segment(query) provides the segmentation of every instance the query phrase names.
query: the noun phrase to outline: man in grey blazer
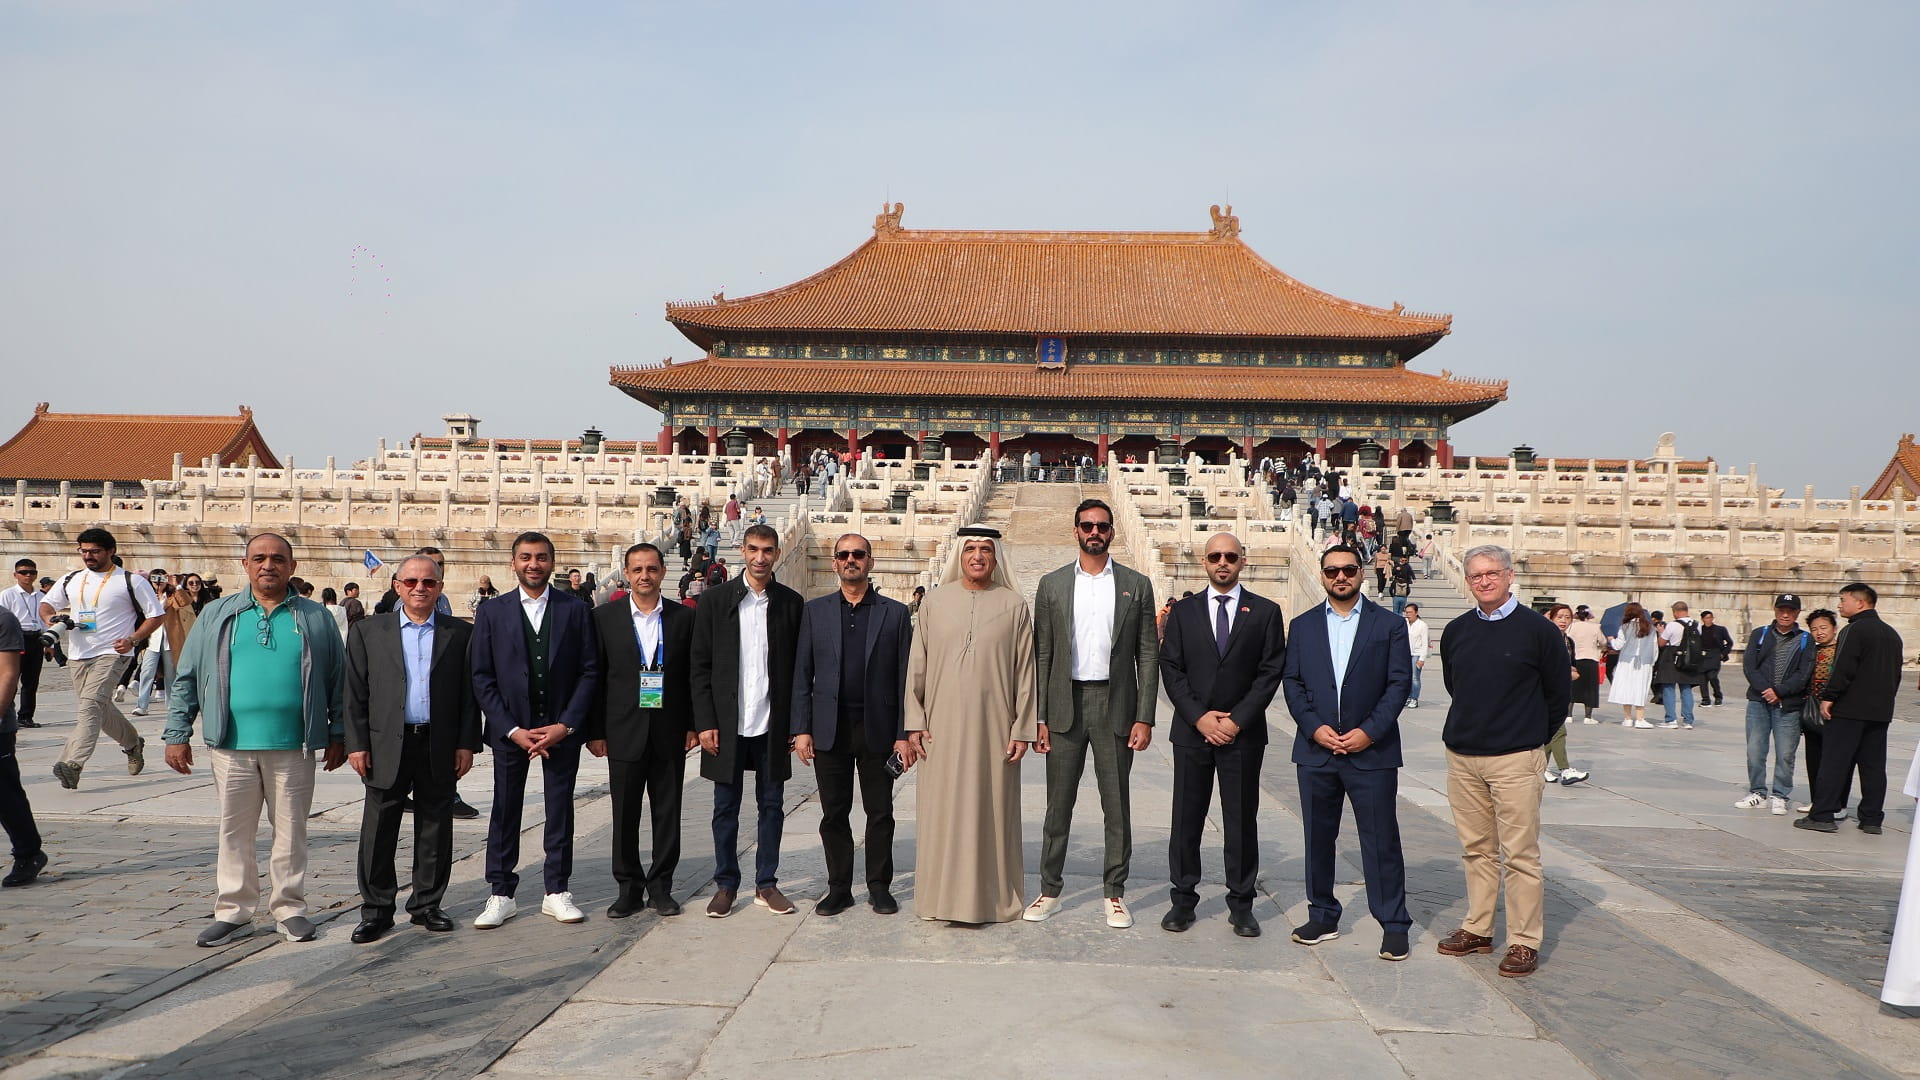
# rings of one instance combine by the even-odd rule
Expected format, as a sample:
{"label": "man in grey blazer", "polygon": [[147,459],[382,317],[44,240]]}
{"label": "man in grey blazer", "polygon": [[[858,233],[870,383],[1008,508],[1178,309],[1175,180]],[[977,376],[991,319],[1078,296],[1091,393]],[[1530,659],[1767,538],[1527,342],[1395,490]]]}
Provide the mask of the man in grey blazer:
{"label": "man in grey blazer", "polygon": [[412,794],[415,828],[412,889],[408,902],[411,921],[431,931],[452,931],[454,922],[439,907],[450,878],[453,851],[452,810],[456,781],[470,770],[475,752],[483,745],[480,716],[471,676],[469,623],[435,609],[444,587],[436,561],[426,554],[404,559],[395,576],[400,610],[363,619],[352,627],[347,641],[345,742],[349,764],[367,785],[358,857],[358,881],[363,900],[362,920],[350,936],[354,943],[374,942],[393,927],[397,888],[394,862],[405,801]]}
{"label": "man in grey blazer", "polygon": [[808,601],[803,610],[794,670],[791,732],[797,757],[816,769],[822,812],[820,830],[827,867],[827,891],[814,910],[821,916],[837,915],[852,907],[853,840],[849,822],[857,776],[865,819],[866,878],[871,908],[878,914],[894,914],[899,907],[890,890],[893,876],[893,776],[887,762],[897,752],[903,766],[911,764],[913,751],[905,736],[903,704],[913,627],[905,604],[878,594],[869,581],[873,556],[870,541],[855,532],[836,539],[833,556],[840,591]]}
{"label": "man in grey blazer", "polygon": [[1105,822],[1103,880],[1107,925],[1124,930],[1134,922],[1123,900],[1131,853],[1129,778],[1132,756],[1150,745],[1158,691],[1156,609],[1149,579],[1109,558],[1114,519],[1110,508],[1098,499],[1086,499],[1075,509],[1074,526],[1080,553],[1078,560],[1046,575],[1039,584],[1034,607],[1039,723],[1035,750],[1046,755],[1047,809],[1043,830],[1040,894],[1022,915],[1029,922],[1044,921],[1059,910],[1068,835],[1079,784],[1090,749]]}

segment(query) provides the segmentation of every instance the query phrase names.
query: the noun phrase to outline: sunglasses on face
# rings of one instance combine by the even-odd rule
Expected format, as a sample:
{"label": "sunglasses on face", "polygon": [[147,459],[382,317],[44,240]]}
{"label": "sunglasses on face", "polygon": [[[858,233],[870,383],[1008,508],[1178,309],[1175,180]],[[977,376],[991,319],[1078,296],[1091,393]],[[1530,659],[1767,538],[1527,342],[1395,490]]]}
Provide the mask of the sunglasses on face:
{"label": "sunglasses on face", "polygon": [[397,580],[400,586],[410,589],[419,587],[436,588],[440,586],[441,580],[434,578],[402,578]]}
{"label": "sunglasses on face", "polygon": [[1083,533],[1112,533],[1113,525],[1109,522],[1102,522],[1082,521],[1076,523],[1076,528]]}
{"label": "sunglasses on face", "polygon": [[1209,563],[1219,563],[1223,562],[1230,565],[1240,562],[1241,556],[1238,552],[1228,551],[1207,552],[1204,559]]}
{"label": "sunglasses on face", "polygon": [[1361,569],[1358,563],[1352,564],[1333,565],[1321,567],[1323,575],[1329,578],[1350,577],[1357,577]]}
{"label": "sunglasses on face", "polygon": [[833,558],[837,561],[858,561],[865,560],[870,553],[864,549],[849,549],[834,552]]}

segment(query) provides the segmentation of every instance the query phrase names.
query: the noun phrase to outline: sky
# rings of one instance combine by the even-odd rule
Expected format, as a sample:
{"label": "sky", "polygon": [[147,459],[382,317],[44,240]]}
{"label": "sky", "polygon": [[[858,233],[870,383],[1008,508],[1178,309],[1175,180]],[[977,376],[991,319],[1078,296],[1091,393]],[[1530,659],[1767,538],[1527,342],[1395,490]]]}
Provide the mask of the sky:
{"label": "sky", "polygon": [[1209,204],[1231,201],[1253,250],[1307,284],[1363,302],[1454,313],[1453,334],[1413,362],[1415,370],[1510,380],[1509,401],[1453,429],[1456,451],[1498,454],[1523,441],[1547,456],[1643,456],[1670,430],[1682,452],[1829,497],[1872,482],[1916,419],[1910,335],[1916,292],[1920,5],[1908,3],[1058,3],[730,4],[423,2],[307,4],[0,0],[0,416],[0,438],[25,423],[38,400],[65,412],[228,412],[247,403],[272,446],[302,463],[367,457],[376,441],[442,431],[441,413],[473,412],[486,435],[654,437],[656,415],[607,385],[608,367],[700,355],[662,316],[666,300],[759,292],[821,270],[864,242],[883,200],[903,201],[908,228],[1206,229]]}

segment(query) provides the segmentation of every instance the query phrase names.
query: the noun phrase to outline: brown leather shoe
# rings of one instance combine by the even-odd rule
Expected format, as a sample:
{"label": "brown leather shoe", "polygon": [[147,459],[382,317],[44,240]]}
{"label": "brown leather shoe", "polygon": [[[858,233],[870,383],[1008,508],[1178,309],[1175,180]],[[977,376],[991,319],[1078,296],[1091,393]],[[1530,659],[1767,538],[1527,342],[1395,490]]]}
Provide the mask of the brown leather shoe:
{"label": "brown leather shoe", "polygon": [[1493,939],[1472,934],[1463,929],[1459,929],[1438,942],[1438,951],[1442,954],[1452,956],[1462,956],[1479,953],[1491,953]]}
{"label": "brown leather shoe", "polygon": [[736,895],[733,890],[722,889],[717,891],[707,906],[706,913],[710,918],[725,918],[731,914]]}
{"label": "brown leather shoe", "polygon": [[754,904],[767,908],[774,915],[786,915],[793,914],[796,908],[781,892],[776,886],[756,890]]}
{"label": "brown leather shoe", "polygon": [[1498,966],[1499,975],[1506,977],[1522,977],[1532,974],[1538,967],[1538,952],[1534,949],[1517,944],[1509,947],[1505,956]]}

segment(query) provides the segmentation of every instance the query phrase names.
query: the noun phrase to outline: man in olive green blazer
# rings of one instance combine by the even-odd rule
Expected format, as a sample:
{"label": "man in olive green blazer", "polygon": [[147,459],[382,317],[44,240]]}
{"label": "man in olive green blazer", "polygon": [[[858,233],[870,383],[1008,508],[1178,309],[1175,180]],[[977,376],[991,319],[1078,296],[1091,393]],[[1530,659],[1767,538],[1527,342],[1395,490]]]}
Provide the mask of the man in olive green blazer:
{"label": "man in olive green blazer", "polygon": [[1026,921],[1043,922],[1059,909],[1068,836],[1078,788],[1090,749],[1104,817],[1103,905],[1108,926],[1125,929],[1133,924],[1123,899],[1131,852],[1129,777],[1133,755],[1149,746],[1157,701],[1158,680],[1155,602],[1147,577],[1112,560],[1108,552],[1113,533],[1113,514],[1103,501],[1088,498],[1077,507],[1073,520],[1080,558],[1042,578],[1035,597],[1034,620],[1040,726],[1036,749],[1046,755],[1048,808],[1043,829],[1040,894],[1024,913]]}

